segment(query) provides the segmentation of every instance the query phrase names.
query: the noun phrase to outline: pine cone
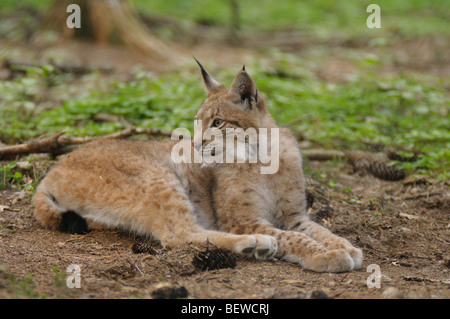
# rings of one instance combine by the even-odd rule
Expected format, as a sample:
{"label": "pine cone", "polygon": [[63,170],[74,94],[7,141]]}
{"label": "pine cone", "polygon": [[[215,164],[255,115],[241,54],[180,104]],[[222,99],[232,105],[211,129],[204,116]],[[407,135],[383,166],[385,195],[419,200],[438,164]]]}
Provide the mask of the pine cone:
{"label": "pine cone", "polygon": [[194,257],[192,263],[196,269],[203,271],[210,270],[226,268],[234,268],[236,265],[236,261],[234,255],[230,251],[222,249],[216,248],[215,249],[203,251],[198,252]]}
{"label": "pine cone", "polygon": [[405,173],[401,170],[395,167],[387,165],[385,160],[373,154],[366,152],[354,150],[349,151],[344,151],[346,157],[355,169],[359,170],[366,171],[377,177],[381,179],[392,181],[396,181],[405,178]]}
{"label": "pine cone", "polygon": [[132,247],[132,252],[136,254],[147,253],[145,254],[155,255],[156,253],[156,251],[150,245],[143,243],[134,243]]}
{"label": "pine cone", "polygon": [[375,176],[381,179],[392,181],[397,181],[405,178],[405,172],[395,167],[386,165],[387,164],[376,162],[370,162],[370,166],[366,169]]}

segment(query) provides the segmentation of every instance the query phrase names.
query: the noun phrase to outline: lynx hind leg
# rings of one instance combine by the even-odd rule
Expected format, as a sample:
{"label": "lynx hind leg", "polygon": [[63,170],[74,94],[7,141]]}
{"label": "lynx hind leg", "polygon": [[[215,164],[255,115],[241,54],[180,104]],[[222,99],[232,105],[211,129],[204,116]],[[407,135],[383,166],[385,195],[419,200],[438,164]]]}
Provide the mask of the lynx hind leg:
{"label": "lynx hind leg", "polygon": [[300,264],[304,268],[318,272],[333,272],[337,273],[351,271],[354,267],[354,263],[348,252],[342,249],[329,249],[317,241],[302,233],[293,231],[281,231],[278,237],[280,250],[284,252],[283,259]]}
{"label": "lynx hind leg", "polygon": [[41,185],[36,192],[33,198],[33,202],[35,206],[35,216],[42,225],[50,229],[75,234],[83,234],[88,232],[89,230],[86,220],[75,212],[62,208],[51,195],[46,192],[45,186]]}
{"label": "lynx hind leg", "polygon": [[275,237],[278,244],[277,256],[284,260],[298,264],[306,269],[318,272],[344,272],[352,270],[354,266],[354,262],[348,253],[342,249],[331,250],[326,247],[317,241],[304,234],[297,231],[288,231],[278,229],[270,225],[260,224],[256,224],[250,229],[255,232]]}
{"label": "lynx hind leg", "polygon": [[354,264],[353,269],[357,270],[361,268],[363,259],[363,254],[361,249],[356,248],[346,239],[338,236],[334,234],[330,231],[324,227],[310,220],[307,216],[303,216],[300,224],[297,230],[303,233],[322,244],[327,248],[331,250],[341,250],[345,251],[350,255],[352,259]]}

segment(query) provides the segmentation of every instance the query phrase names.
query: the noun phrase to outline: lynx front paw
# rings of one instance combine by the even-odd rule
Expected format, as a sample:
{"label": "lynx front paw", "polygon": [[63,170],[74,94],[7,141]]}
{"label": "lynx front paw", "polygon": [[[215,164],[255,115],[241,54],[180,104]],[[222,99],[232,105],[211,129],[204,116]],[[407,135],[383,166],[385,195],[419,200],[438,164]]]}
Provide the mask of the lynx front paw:
{"label": "lynx front paw", "polygon": [[258,235],[247,235],[245,239],[238,243],[237,248],[238,253],[250,258],[254,257],[260,260],[267,260],[272,259],[275,255],[277,251],[277,242],[275,238],[270,236],[257,234]]}
{"label": "lynx front paw", "polygon": [[255,258],[261,260],[268,260],[273,259],[273,258],[277,252],[277,242],[275,238],[271,236],[257,234],[257,235],[254,236],[257,238],[257,245],[255,251]]}

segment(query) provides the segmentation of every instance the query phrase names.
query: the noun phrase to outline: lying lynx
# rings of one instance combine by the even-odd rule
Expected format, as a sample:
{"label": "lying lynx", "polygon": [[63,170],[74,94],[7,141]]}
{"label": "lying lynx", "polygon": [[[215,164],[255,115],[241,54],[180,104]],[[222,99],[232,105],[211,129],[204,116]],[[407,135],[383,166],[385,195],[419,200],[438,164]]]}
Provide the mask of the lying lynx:
{"label": "lying lynx", "polygon": [[[208,241],[215,245],[249,257],[265,260],[278,257],[317,272],[342,272],[360,268],[362,263],[362,252],[347,241],[312,221],[306,216],[305,183],[302,168],[302,158],[295,139],[286,128],[279,128],[279,168],[275,174],[260,174],[261,161],[256,162],[212,164],[190,163],[175,163],[171,157],[172,148],[181,141],[137,141],[106,139],[90,143],[69,154],[54,166],[40,184],[34,196],[35,216],[47,228],[73,233],[86,233],[92,224],[101,224],[110,227],[121,227],[137,233],[158,239],[164,247],[173,247],[192,243],[199,244]],[[225,134],[227,128],[278,128],[268,111],[265,102],[245,68],[239,72],[228,89],[210,76],[199,63],[207,98],[195,117],[203,124],[195,129],[202,133],[208,129],[219,130]],[[211,141],[203,138],[201,134],[196,134],[188,149],[194,148],[193,152],[211,152]]]}

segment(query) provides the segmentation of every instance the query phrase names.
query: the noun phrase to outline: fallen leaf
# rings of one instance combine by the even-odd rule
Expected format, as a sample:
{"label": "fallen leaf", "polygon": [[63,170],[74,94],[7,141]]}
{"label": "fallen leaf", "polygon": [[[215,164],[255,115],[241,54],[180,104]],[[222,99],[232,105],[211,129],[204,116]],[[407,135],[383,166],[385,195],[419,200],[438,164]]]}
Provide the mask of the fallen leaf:
{"label": "fallen leaf", "polygon": [[6,209],[9,209],[9,206],[0,205],[0,212],[2,212]]}
{"label": "fallen leaf", "polygon": [[403,213],[399,213],[400,218],[401,217],[404,217],[411,220],[414,219],[419,219],[419,216],[409,214]]}

